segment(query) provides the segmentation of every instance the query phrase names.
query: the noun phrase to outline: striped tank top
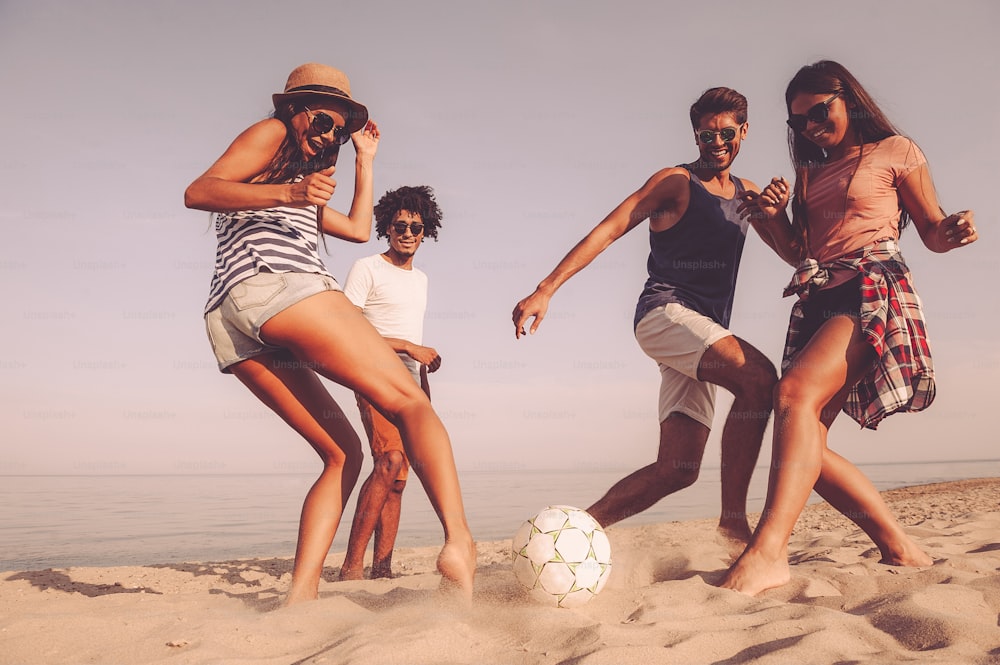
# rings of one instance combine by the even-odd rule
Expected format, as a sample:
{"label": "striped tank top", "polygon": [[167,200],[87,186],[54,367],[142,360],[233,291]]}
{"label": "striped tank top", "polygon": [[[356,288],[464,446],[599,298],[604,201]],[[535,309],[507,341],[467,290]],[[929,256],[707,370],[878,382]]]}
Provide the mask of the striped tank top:
{"label": "striped tank top", "polygon": [[264,270],[271,272],[298,272],[317,273],[333,278],[326,268],[318,253],[317,206],[302,208],[283,206],[268,209],[219,213],[215,214],[215,226],[218,243],[214,273],[212,278],[209,298],[205,309],[206,313],[216,308],[235,284]]}

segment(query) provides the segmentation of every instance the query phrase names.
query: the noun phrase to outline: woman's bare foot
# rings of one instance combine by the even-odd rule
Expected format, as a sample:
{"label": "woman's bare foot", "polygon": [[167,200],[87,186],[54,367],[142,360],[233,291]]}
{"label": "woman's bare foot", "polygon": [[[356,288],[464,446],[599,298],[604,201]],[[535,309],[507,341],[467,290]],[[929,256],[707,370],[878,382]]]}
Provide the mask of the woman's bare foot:
{"label": "woman's bare foot", "polygon": [[318,599],[318,583],[312,586],[306,585],[297,586],[294,581],[281,607],[287,607],[302,602],[316,600]]}
{"label": "woman's bare foot", "polygon": [[471,602],[473,589],[473,582],[476,570],[476,546],[474,540],[468,539],[467,541],[447,540],[437,559],[437,568],[443,578],[440,586],[441,590],[457,595],[467,602]]}
{"label": "woman's bare foot", "polygon": [[927,567],[933,565],[933,559],[928,555],[913,542],[909,541],[901,549],[894,551],[881,550],[883,555],[880,563],[888,565],[911,567]]}
{"label": "woman's bare foot", "polygon": [[754,596],[768,589],[779,587],[790,581],[790,572],[786,555],[774,560],[768,560],[757,552],[747,549],[727,572],[725,576],[718,586],[722,588],[728,588],[749,595]]}

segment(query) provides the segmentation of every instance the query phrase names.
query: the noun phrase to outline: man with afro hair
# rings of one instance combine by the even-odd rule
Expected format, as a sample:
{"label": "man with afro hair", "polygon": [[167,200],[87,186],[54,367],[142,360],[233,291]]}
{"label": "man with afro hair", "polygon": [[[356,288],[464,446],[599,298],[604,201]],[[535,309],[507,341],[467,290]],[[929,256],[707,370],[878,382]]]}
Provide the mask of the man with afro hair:
{"label": "man with afro hair", "polygon": [[[415,381],[430,395],[427,373],[436,371],[441,366],[441,358],[436,349],[423,345],[423,322],[427,299],[428,276],[413,265],[414,255],[427,236],[436,240],[442,217],[432,189],[427,186],[403,186],[385,193],[374,207],[376,237],[388,239],[388,246],[385,252],[360,259],[351,267],[343,291],[397,353]],[[374,467],[360,490],[346,555],[339,575],[342,580],[363,579],[363,556],[374,533],[374,548],[371,578],[392,577],[391,560],[400,517],[401,499],[408,474],[409,465],[398,429],[358,393],[357,400],[363,425],[371,445]]]}

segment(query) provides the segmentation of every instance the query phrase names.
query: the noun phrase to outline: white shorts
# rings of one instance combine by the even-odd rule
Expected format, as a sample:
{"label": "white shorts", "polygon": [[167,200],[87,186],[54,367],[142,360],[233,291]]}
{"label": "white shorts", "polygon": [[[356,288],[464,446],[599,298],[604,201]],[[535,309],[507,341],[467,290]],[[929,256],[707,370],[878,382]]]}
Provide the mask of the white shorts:
{"label": "white shorts", "polygon": [[697,373],[703,353],[714,343],[733,334],[712,319],[676,303],[669,303],[652,310],[645,315],[636,327],[635,336],[642,350],[658,363],[661,374],[658,415],[661,423],[672,413],[681,413],[708,427],[712,426],[716,388],[714,384],[698,380]]}

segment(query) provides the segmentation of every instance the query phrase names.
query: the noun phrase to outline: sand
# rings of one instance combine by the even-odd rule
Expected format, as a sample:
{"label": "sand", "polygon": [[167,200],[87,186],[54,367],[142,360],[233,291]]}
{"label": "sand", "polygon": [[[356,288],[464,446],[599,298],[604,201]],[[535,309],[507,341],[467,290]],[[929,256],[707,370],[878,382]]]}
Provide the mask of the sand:
{"label": "sand", "polygon": [[331,554],[318,601],[289,608],[278,608],[291,576],[289,558],[102,568],[76,568],[0,573],[0,663],[342,664],[497,664],[650,665],[654,663],[715,664],[1000,663],[1000,479],[981,479],[906,488],[884,494],[910,533],[936,561],[924,570],[879,565],[877,550],[863,533],[823,504],[808,507],[791,537],[792,583],[754,598],[713,587],[729,563],[711,520],[639,526],[618,525],[609,529],[615,561],[612,576],[602,594],[580,609],[560,609],[536,604],[519,589],[509,566],[509,541],[479,542],[479,568],[473,606],[463,609],[441,600],[434,565],[437,548],[398,549],[395,579],[335,582],[342,553]]}

